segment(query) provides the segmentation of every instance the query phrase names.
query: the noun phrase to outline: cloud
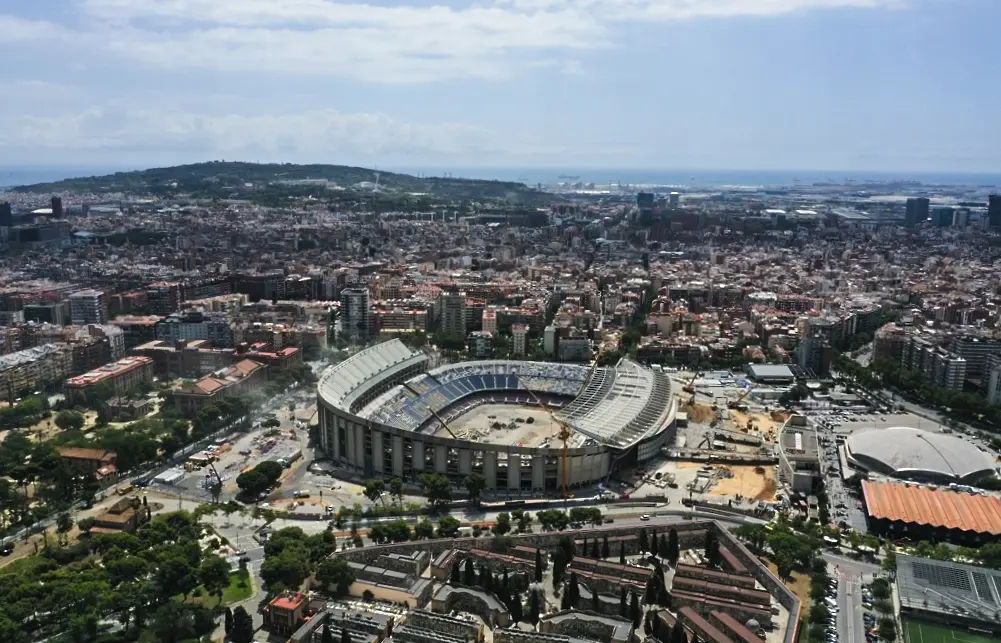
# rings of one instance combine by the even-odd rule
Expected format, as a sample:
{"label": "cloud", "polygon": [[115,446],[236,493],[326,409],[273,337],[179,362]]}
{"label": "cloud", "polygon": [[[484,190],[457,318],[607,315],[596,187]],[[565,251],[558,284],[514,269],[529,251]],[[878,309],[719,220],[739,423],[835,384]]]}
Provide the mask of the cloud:
{"label": "cloud", "polygon": [[[637,22],[775,15],[798,11],[844,7],[869,8],[898,5],[902,0],[483,0],[459,0],[457,6],[420,6],[371,4],[333,0],[71,0],[80,11],[67,13],[78,21],[71,26],[0,16],[0,34],[9,33],[23,42],[64,36],[65,41],[160,69],[289,74],[340,77],[378,83],[421,83],[462,78],[492,79],[510,77],[535,66],[534,61],[554,59],[572,52],[614,46],[628,38],[624,26]],[[580,61],[554,67],[565,73],[580,73]]]}
{"label": "cloud", "polygon": [[190,112],[109,105],[56,116],[14,115],[0,118],[0,148],[46,150],[71,148],[78,151],[111,152],[140,150],[144,152],[172,151],[195,154],[266,155],[277,157],[291,153],[319,158],[418,154],[441,155],[477,153],[497,148],[498,140],[490,130],[455,123],[412,123],[399,121],[379,113],[343,113],[332,109],[312,110],[282,115],[201,114]]}

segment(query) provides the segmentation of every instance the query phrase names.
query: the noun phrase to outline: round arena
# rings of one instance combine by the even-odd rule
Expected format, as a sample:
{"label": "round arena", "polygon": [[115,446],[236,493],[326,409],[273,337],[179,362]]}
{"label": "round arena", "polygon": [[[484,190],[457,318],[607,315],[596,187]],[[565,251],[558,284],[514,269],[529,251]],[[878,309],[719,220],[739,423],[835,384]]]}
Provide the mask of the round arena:
{"label": "round arena", "polygon": [[589,486],[606,479],[614,471],[653,458],[674,435],[677,404],[668,375],[625,358],[613,367],[592,368],[578,365],[523,361],[489,360],[438,365],[438,354],[412,350],[397,339],[368,348],[325,371],[318,384],[322,449],[334,462],[367,476],[415,480],[423,473],[441,473],[459,485],[470,472],[483,474],[488,489],[557,494],[562,485],[562,429],[566,427],[567,485],[572,488]]}

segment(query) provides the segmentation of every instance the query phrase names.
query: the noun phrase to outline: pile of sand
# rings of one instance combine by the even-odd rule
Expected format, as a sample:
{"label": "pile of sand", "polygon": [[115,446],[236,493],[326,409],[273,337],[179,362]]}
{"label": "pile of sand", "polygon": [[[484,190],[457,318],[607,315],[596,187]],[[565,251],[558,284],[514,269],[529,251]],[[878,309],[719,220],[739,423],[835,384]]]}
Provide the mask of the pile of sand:
{"label": "pile of sand", "polygon": [[688,404],[684,405],[683,410],[687,415],[689,422],[708,423],[716,416],[710,405],[696,403],[694,404]]}
{"label": "pile of sand", "polygon": [[741,466],[727,465],[733,477],[718,479],[708,493],[712,495],[742,495],[746,498],[756,500],[773,501],[777,487],[774,477],[774,471],[769,468],[750,466]]}

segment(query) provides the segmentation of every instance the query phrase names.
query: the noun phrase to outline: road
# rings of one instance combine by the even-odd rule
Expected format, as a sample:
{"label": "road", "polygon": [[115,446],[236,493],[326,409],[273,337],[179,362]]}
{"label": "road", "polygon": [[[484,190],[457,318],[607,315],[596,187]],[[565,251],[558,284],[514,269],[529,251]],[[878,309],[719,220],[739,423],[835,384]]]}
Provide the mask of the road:
{"label": "road", "polygon": [[837,600],[839,611],[836,619],[839,636],[839,643],[866,643],[861,590],[863,583],[870,582],[873,575],[879,571],[879,567],[875,565],[840,557],[832,554],[823,554],[822,557],[828,562],[832,576],[838,580],[838,595]]}

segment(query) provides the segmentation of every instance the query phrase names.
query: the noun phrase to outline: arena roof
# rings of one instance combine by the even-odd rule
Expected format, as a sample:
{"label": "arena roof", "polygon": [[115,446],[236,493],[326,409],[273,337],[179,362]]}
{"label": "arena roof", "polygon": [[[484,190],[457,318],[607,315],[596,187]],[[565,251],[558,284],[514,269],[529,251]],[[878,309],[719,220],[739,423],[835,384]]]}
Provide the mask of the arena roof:
{"label": "arena roof", "polygon": [[582,394],[557,414],[579,432],[602,442],[618,446],[626,446],[659,431],[669,421],[672,407],[671,390],[669,378],[661,372],[645,368],[629,359],[621,359],[614,369],[600,369],[588,382]]}
{"label": "arena roof", "polygon": [[862,486],[867,512],[874,518],[913,523],[921,525],[996,535],[1001,535],[1001,500],[995,497],[896,483],[863,481]]}
{"label": "arena roof", "polygon": [[402,341],[394,339],[363,350],[327,370],[320,379],[318,389],[325,399],[338,407],[350,410],[355,401],[366,391],[381,382],[390,379],[399,372],[428,360],[428,356],[424,353],[411,351]]}
{"label": "arena roof", "polygon": [[897,553],[896,562],[896,580],[902,608],[944,614],[956,614],[964,616],[975,616],[990,622],[996,622],[996,615],[1001,607],[1001,571],[946,561],[920,558]]}
{"label": "arena roof", "polygon": [[881,429],[869,429],[854,433],[848,437],[846,443],[850,456],[864,458],[884,467],[896,476],[921,475],[958,480],[990,474],[995,469],[992,457],[966,441],[951,435],[926,431],[908,427],[892,427]]}

